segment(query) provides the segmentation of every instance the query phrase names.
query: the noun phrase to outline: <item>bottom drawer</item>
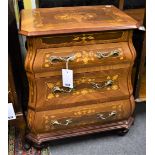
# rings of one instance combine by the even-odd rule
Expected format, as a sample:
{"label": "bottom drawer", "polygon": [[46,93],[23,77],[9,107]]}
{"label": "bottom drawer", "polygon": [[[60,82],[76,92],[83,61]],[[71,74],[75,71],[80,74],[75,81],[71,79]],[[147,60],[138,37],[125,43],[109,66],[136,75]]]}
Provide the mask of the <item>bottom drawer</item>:
{"label": "bottom drawer", "polygon": [[39,112],[35,112],[31,110],[29,110],[28,115],[28,121],[31,132],[36,133],[41,133],[54,131],[55,132],[60,130],[64,130],[70,128],[77,128],[78,126],[82,127],[83,126],[87,126],[96,125],[113,122],[120,120],[127,119],[131,114],[131,105],[130,100],[120,100],[122,101],[109,102],[98,104],[83,106],[76,107],[56,110],[52,110]]}

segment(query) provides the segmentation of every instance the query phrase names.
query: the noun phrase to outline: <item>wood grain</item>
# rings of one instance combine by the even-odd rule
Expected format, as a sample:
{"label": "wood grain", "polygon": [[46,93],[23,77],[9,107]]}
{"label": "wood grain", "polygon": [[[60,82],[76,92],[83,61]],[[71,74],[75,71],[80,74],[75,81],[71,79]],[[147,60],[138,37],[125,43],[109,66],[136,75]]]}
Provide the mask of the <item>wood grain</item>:
{"label": "wood grain", "polygon": [[[21,34],[27,35],[28,50],[25,62],[25,70],[26,70],[29,83],[29,94],[28,113],[27,117],[29,128],[29,133],[26,137],[37,144],[47,141],[62,138],[110,130],[123,128],[128,129],[131,125],[133,121],[132,116],[135,106],[133,95],[132,96],[133,90],[131,80],[131,74],[136,54],[132,41],[132,29],[137,28],[137,22],[119,10],[112,6],[96,6],[94,7],[82,7],[46,9],[24,10],[22,13],[21,30]],[[74,89],[72,90],[67,89],[62,86],[62,76],[61,69],[66,68],[66,59],[74,54],[74,58],[69,63],[69,69],[74,70]],[[59,91],[54,91],[57,87]],[[59,15],[55,13],[59,11]],[[110,84],[106,85],[110,80]]]}
{"label": "wood grain", "polygon": [[[31,92],[33,91],[31,87],[30,88],[30,94],[29,107],[38,111],[48,110],[53,109],[64,108],[82,105],[102,103],[101,102],[113,101],[121,99],[128,98],[129,94],[129,86],[127,85],[128,81],[128,72],[130,68],[124,68],[120,69],[103,70],[74,74],[74,88],[72,92],[68,93],[53,93],[52,91],[54,87],[57,87],[65,89],[65,87],[62,87],[62,77],[61,75],[57,76],[42,78],[40,78],[34,79],[30,82],[34,84],[34,88],[36,88],[35,92],[37,92],[38,93]],[[97,89],[93,88],[92,82],[93,83],[102,84],[108,81],[109,80],[113,80],[113,84],[110,86],[103,88],[99,88]]]}
{"label": "wood grain", "polygon": [[[83,106],[79,106],[70,108],[66,108],[62,110],[61,109],[44,111],[34,112],[36,111],[29,111],[28,118],[31,131],[32,132],[36,134],[49,132],[52,131],[56,133],[60,130],[62,131],[69,128],[73,130],[78,127],[81,126],[94,125],[98,124],[99,125],[112,122],[116,122],[116,121],[129,118],[130,114],[131,114],[130,109],[130,101],[129,99],[127,100],[122,100],[111,102],[106,102],[98,104],[89,105]],[[108,116],[111,112],[115,112],[115,116],[109,117]],[[105,117],[105,119],[101,119],[98,114],[103,114],[103,117]],[[67,120],[71,120],[71,122],[66,125],[65,124]],[[51,123],[57,120],[59,124],[55,123]],[[30,115],[34,114],[33,115],[33,116]]]}
{"label": "wood grain", "polygon": [[80,7],[50,8],[39,8],[31,10],[23,10],[21,13],[21,21],[20,34],[22,34],[28,36],[34,36],[49,35],[53,34],[72,33],[79,32],[100,31],[110,30],[127,29],[134,29],[138,27],[138,25],[137,21],[133,19],[121,11],[117,8],[111,5],[107,5],[109,6],[84,6]]}
{"label": "wood grain", "polygon": [[141,9],[128,9],[124,10],[124,12],[139,22],[140,25],[143,25],[144,17],[145,13],[145,9],[143,8],[139,8]]}
{"label": "wood grain", "polygon": [[34,134],[30,133],[25,137],[30,140],[34,143],[40,145],[45,142],[52,141],[59,139],[61,139],[73,137],[86,135],[96,133],[107,131],[113,130],[128,129],[130,128],[134,120],[131,116],[129,119],[116,122],[107,124],[99,125],[97,127],[97,125],[82,127],[77,128],[73,130],[71,129],[66,130],[55,133],[53,132],[42,134]]}
{"label": "wood grain", "polygon": [[[33,66],[33,72],[38,73],[49,72],[53,73],[58,70],[59,71],[61,71],[61,69],[66,67],[66,62],[64,61],[51,61],[51,58],[56,57],[61,58],[72,56],[74,57],[74,60],[73,60],[68,63],[69,67],[69,69],[73,69],[74,70],[80,68],[94,67],[94,64],[99,67],[100,66],[109,66],[112,64],[114,65],[124,63],[130,63],[132,56],[128,47],[128,43],[126,42],[119,42],[119,45],[118,43],[100,44],[86,45],[81,47],[81,46],[62,47],[58,48],[40,49],[37,50],[37,52]],[[118,55],[111,56],[104,58],[102,58],[98,57],[98,53],[111,53],[114,52],[118,52]],[[27,69],[27,71],[31,72],[31,71]],[[77,67],[77,63],[79,64]]]}
{"label": "wood grain", "polygon": [[70,34],[62,34],[52,35],[46,36],[36,37],[37,43],[37,47],[42,49],[43,48],[63,47],[77,46],[93,44],[113,43],[116,42],[123,42],[128,40],[129,31],[127,30],[116,30],[118,31],[113,31],[95,32],[78,33]]}

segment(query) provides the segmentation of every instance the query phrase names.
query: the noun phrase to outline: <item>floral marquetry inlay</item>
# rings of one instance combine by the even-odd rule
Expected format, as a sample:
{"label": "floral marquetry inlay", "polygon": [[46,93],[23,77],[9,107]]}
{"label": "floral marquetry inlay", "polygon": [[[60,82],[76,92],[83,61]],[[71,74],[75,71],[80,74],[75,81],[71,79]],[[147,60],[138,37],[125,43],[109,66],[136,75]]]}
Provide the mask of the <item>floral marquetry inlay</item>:
{"label": "floral marquetry inlay", "polygon": [[95,39],[94,36],[90,35],[82,34],[82,36],[74,36],[73,41],[80,41],[85,42],[89,40],[90,42],[90,40],[94,40]]}
{"label": "floral marquetry inlay", "polygon": [[35,113],[33,111],[29,110],[28,113],[27,117],[28,123],[28,125],[31,129],[32,126]]}
{"label": "floral marquetry inlay", "polygon": [[[46,131],[52,130],[61,127],[59,128],[70,126],[74,126],[83,125],[91,123],[103,122],[103,123],[108,120],[109,120],[108,117],[104,119],[100,119],[99,115],[107,115],[112,112],[110,111],[115,111],[116,113],[116,117],[112,117],[111,119],[120,119],[122,116],[123,104],[120,104],[116,105],[112,105],[108,106],[100,107],[100,110],[97,106],[95,107],[88,108],[75,111],[71,112],[69,117],[65,117],[65,113],[64,112],[64,117],[62,116],[60,117],[61,114],[57,115],[44,115],[43,118],[44,125],[43,125]],[[106,112],[105,110],[106,108]]]}
{"label": "floral marquetry inlay", "polygon": [[76,116],[80,116],[85,115],[92,114],[96,112],[95,109],[85,109],[87,110],[83,110],[76,112],[74,112],[75,117]]}
{"label": "floral marquetry inlay", "polygon": [[45,97],[49,100],[53,98],[57,98],[62,96],[63,95],[67,95],[69,93],[71,95],[84,95],[95,92],[102,90],[106,91],[111,90],[117,90],[119,89],[119,85],[118,80],[119,75],[114,75],[112,76],[107,76],[106,79],[102,80],[106,82],[107,81],[112,81],[114,82],[110,85],[109,86],[98,89],[95,89],[92,85],[92,83],[103,83],[101,82],[96,82],[96,79],[94,78],[81,77],[80,79],[74,80],[74,84],[75,88],[71,91],[67,93],[63,92],[55,93],[52,91],[54,87],[59,87],[57,88],[63,89],[62,84],[63,83],[59,81],[55,83],[54,82],[50,82],[46,83],[47,91],[47,97]]}
{"label": "floral marquetry inlay", "polygon": [[65,22],[66,21],[73,21],[82,22],[82,21],[90,19],[96,17],[96,13],[84,13],[86,14],[77,12],[72,12],[72,15],[71,13],[59,14],[58,14],[53,17],[57,20],[60,20]]}
{"label": "floral marquetry inlay", "polygon": [[[19,33],[27,37],[27,53],[25,61],[25,69],[28,80],[28,107],[26,116],[28,131],[26,136],[28,140],[40,147],[44,142],[56,139],[60,139],[65,137],[82,135],[115,129],[129,129],[133,121],[132,115],[134,112],[135,104],[132,92],[132,87],[131,74],[135,56],[135,50],[132,41],[133,30],[138,27],[138,22],[125,14],[115,7],[111,5],[99,6],[92,6],[53,8],[48,8],[26,9],[21,12],[21,20]],[[61,69],[68,69],[73,71],[73,81],[63,74]],[[73,88],[63,86],[71,86],[71,82],[73,83]],[[67,80],[62,79],[62,74]]]}
{"label": "floral marquetry inlay", "polygon": [[[112,58],[113,59],[118,58],[116,59],[123,60],[124,58],[124,56],[121,48],[116,48],[118,49],[108,49],[102,50],[104,49],[87,50],[78,51],[74,51],[70,54],[67,55],[69,56],[74,55],[74,60],[72,60],[73,63],[77,63],[82,62],[80,63],[86,64],[94,62],[97,63],[101,63],[106,59]],[[43,63],[43,67],[46,68],[52,67],[56,64],[61,64],[66,62],[64,61],[51,62],[51,59],[49,58],[53,57],[62,58],[67,56],[54,56],[53,53],[46,53],[44,57]],[[85,39],[93,39],[93,37],[91,36],[85,36],[81,37],[75,37],[74,39],[78,40],[82,40],[85,41]],[[105,58],[102,58],[102,59],[98,57],[98,53],[102,53],[100,54],[105,55]],[[118,55],[114,55],[110,54],[114,51],[117,51],[118,53]]]}

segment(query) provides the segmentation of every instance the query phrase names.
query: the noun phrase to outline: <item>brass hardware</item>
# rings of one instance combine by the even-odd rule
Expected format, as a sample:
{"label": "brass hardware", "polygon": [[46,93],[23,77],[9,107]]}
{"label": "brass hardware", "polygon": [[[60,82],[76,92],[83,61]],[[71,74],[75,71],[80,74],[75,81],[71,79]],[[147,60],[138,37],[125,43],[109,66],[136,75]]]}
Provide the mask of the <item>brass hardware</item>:
{"label": "brass hardware", "polygon": [[51,121],[51,124],[54,125],[61,125],[66,126],[70,124],[71,122],[72,124],[72,119],[67,119],[66,118],[65,123],[62,123],[57,120]]}
{"label": "brass hardware", "polygon": [[116,114],[116,111],[111,111],[113,112],[110,112],[106,117],[104,113],[98,114],[97,113],[98,118],[103,119],[101,120],[105,120],[112,117],[116,116],[117,112]]}
{"label": "brass hardware", "polygon": [[52,93],[55,93],[53,94],[58,93],[69,93],[73,91],[73,88],[61,88],[57,86],[56,86],[52,88]]}
{"label": "brass hardware", "polygon": [[96,53],[97,58],[101,59],[102,58],[112,57],[116,57],[119,56],[120,52],[119,50],[112,50],[114,51],[106,52],[102,52],[100,51]]}
{"label": "brass hardware", "polygon": [[[112,80],[108,80],[102,83],[100,83],[90,82],[90,83],[94,89],[99,89],[109,87],[113,85],[114,81]],[[73,88],[69,88],[65,87],[63,88],[58,86],[54,86],[52,89],[52,93],[54,94],[59,93],[71,93],[74,89]]]}
{"label": "brass hardware", "polygon": [[114,81],[112,80],[107,80],[106,82],[102,83],[103,84],[91,82],[93,88],[98,89],[108,87],[113,85]]}
{"label": "brass hardware", "polygon": [[62,57],[56,56],[52,56],[49,58],[52,63],[61,62],[66,62],[73,61],[75,59],[75,55],[70,55],[72,56],[66,56]]}

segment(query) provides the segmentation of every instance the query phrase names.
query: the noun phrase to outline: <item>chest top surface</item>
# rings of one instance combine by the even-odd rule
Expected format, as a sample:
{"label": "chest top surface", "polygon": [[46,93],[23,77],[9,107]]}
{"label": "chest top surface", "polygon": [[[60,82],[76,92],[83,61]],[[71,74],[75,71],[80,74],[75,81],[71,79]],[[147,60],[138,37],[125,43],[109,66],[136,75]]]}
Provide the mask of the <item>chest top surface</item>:
{"label": "chest top surface", "polygon": [[22,10],[21,15],[20,34],[22,34],[28,36],[38,36],[55,34],[72,33],[80,32],[101,31],[113,30],[130,29],[134,29],[138,27],[138,22],[117,8],[111,5],[106,6],[108,5],[103,6],[99,5],[101,6],[92,6],[70,7],[48,8],[40,8],[29,10]]}

